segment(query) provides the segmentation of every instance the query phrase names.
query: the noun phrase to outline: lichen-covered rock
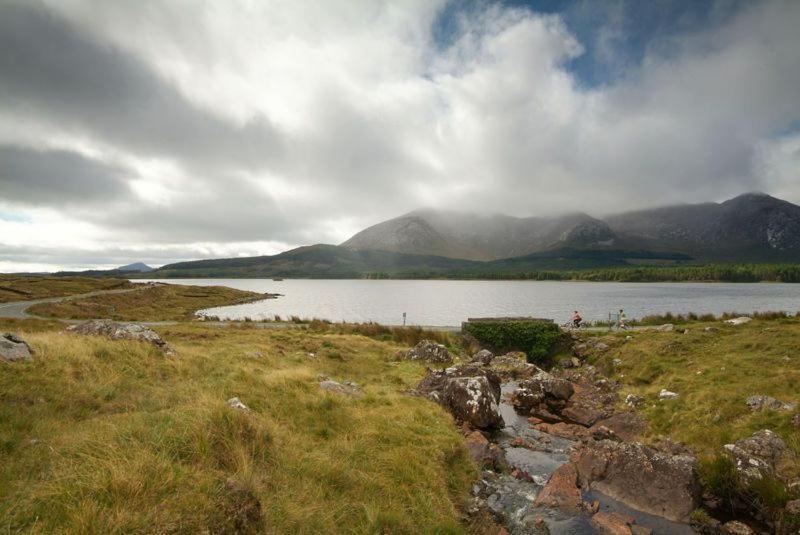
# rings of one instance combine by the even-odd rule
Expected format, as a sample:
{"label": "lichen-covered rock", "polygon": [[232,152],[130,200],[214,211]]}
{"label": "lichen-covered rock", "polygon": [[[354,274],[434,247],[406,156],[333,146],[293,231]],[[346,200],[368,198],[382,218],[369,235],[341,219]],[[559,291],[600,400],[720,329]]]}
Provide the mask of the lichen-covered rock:
{"label": "lichen-covered rock", "polygon": [[495,396],[489,381],[485,376],[475,376],[471,377],[457,377],[449,380],[442,395],[442,402],[457,420],[466,422],[478,429],[488,429],[502,426],[503,420],[499,413],[499,398]]}
{"label": "lichen-covered rock", "polygon": [[107,320],[91,320],[81,324],[69,327],[67,331],[75,334],[88,335],[104,336],[113,340],[133,340],[149,342],[168,354],[174,354],[174,351],[160,335],[148,327],[144,325],[136,323],[124,323]]}
{"label": "lichen-covered rock", "polygon": [[416,360],[434,363],[451,363],[454,359],[445,346],[428,340],[421,340],[415,347],[411,349],[405,354],[405,358],[409,360]]}
{"label": "lichen-covered rock", "polygon": [[472,362],[480,364],[485,366],[490,364],[494,356],[490,350],[482,349],[474,354],[472,358]]}
{"label": "lichen-covered rock", "polygon": [[739,521],[734,520],[724,523],[721,528],[721,533],[725,535],[755,535],[756,532],[746,524]]}
{"label": "lichen-covered rock", "polygon": [[535,365],[527,362],[525,354],[520,352],[512,352],[504,355],[499,355],[492,358],[489,367],[498,375],[505,380],[520,379],[530,377],[542,370]]}
{"label": "lichen-covered rock", "polygon": [[416,389],[416,393],[423,395],[441,404],[457,419],[479,429],[489,429],[501,426],[503,422],[499,412],[499,405],[501,388],[500,379],[492,370],[474,363],[438,370],[429,370]]}
{"label": "lichen-covered rock", "polygon": [[228,406],[234,409],[239,410],[245,412],[250,412],[250,410],[238,397],[234,397],[227,400]]}
{"label": "lichen-covered rock", "polygon": [[741,439],[732,444],[724,445],[725,452],[735,460],[737,470],[746,482],[750,482],[775,475],[775,470],[787,448],[786,443],[773,431],[765,429],[757,432],[749,437]]}
{"label": "lichen-covered rock", "polygon": [[797,405],[796,403],[787,403],[770,396],[760,395],[755,395],[747,398],[746,401],[747,406],[754,412],[764,410],[789,411],[793,411]]}
{"label": "lichen-covered rock", "polygon": [[745,316],[741,316],[743,317],[740,317],[729,319],[725,321],[726,324],[733,325],[735,326],[744,324],[749,322],[752,321],[752,318]]}
{"label": "lichen-covered rock", "polygon": [[363,393],[359,385],[355,382],[349,381],[341,383],[328,379],[324,379],[318,383],[321,389],[338,394],[357,397],[361,397]]}
{"label": "lichen-covered rock", "polygon": [[696,474],[696,458],[684,455],[671,455],[661,452],[637,442],[631,443],[601,440],[589,442],[575,454],[574,461],[578,472],[579,484],[584,489],[593,488],[636,509],[675,521],[682,522],[688,521],[690,514],[700,503],[701,490]]}
{"label": "lichen-covered rock", "polygon": [[31,360],[34,352],[27,342],[17,335],[10,333],[4,333],[0,338],[0,360],[11,362]]}

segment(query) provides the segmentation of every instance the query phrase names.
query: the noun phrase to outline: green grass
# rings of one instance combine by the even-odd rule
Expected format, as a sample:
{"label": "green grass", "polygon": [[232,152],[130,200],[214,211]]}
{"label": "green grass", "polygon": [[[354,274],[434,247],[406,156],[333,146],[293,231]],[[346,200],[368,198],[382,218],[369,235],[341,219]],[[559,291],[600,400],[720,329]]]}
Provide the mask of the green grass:
{"label": "green grass", "polygon": [[[692,445],[700,454],[712,456],[720,452],[722,446],[764,428],[772,429],[786,441],[793,455],[787,470],[800,474],[800,431],[791,424],[792,412],[765,411],[752,413],[745,403],[747,396],[760,394],[769,395],[787,402],[800,400],[800,321],[792,317],[768,320],[754,320],[745,325],[729,326],[720,322],[687,324],[688,334],[683,334],[682,329],[671,332],[639,331],[612,335],[613,348],[596,363],[623,384],[623,392],[646,396],[647,404],[642,410],[650,421],[652,435],[668,435]],[[677,400],[657,401],[658,394],[662,387],[680,394]],[[614,367],[611,360],[620,358],[623,364]],[[715,329],[710,332],[703,330],[707,325]],[[627,335],[633,336],[633,340],[625,341]]]}
{"label": "green grass", "polygon": [[200,309],[248,302],[264,298],[263,294],[219,286],[160,285],[138,289],[132,292],[99,295],[81,299],[70,300],[54,303],[42,303],[28,308],[27,313],[45,317],[80,319],[105,318],[124,321],[174,321],[192,319],[196,311]]}
{"label": "green grass", "polygon": [[7,302],[29,300],[44,298],[65,296],[86,293],[99,290],[117,289],[131,287],[131,283],[127,280],[110,278],[63,277],[28,276],[4,275],[0,274],[0,302]]}
{"label": "green grass", "polygon": [[[360,336],[289,330],[262,330],[246,324],[224,328],[185,323],[159,330],[178,353],[168,358],[148,344],[62,334],[49,321],[0,321],[0,329],[20,331],[38,353],[32,362],[0,365],[0,532],[52,533],[233,532],[246,529],[271,533],[421,533],[462,533],[458,512],[477,473],[450,418],[436,403],[402,394],[424,374],[424,366],[413,362],[393,362],[392,355],[401,346]],[[316,374],[362,383],[366,395],[357,399],[326,393],[317,386]],[[260,500],[263,519],[253,524],[243,517],[248,494]],[[227,407],[226,400],[236,395],[253,410],[249,415]],[[225,487],[231,479],[243,493],[231,494]]]}

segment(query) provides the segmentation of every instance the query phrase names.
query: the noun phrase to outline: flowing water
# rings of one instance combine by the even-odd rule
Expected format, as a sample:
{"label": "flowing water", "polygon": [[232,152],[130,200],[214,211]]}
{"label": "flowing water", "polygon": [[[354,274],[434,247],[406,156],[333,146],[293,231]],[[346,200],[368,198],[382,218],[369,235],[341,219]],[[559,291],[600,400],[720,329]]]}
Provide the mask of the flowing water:
{"label": "flowing water", "polygon": [[225,319],[272,319],[276,314],[284,319],[296,316],[305,319],[319,318],[334,321],[363,322],[371,321],[388,325],[403,325],[403,313],[408,325],[457,326],[469,317],[492,316],[530,316],[552,318],[563,324],[574,310],[579,309],[586,320],[606,320],[609,314],[624,308],[628,318],[640,318],[648,314],[697,312],[717,314],[730,311],[749,313],[754,311],[781,310],[794,313],[800,310],[800,284],[766,283],[743,284],[725,283],[619,283],[540,281],[368,280],[319,280],[295,279],[280,281],[265,279],[172,279],[159,282],[200,285],[222,285],[245,290],[284,294],[280,298],[239,305],[209,309],[206,313]]}
{"label": "flowing water", "polygon": [[[506,398],[518,387],[513,381],[503,385],[500,412],[504,421],[504,428],[493,438],[505,451],[506,459],[511,467],[520,469],[531,476],[532,481],[518,479],[506,474],[484,474],[481,484],[484,488],[484,494],[488,494],[487,504],[495,513],[503,516],[512,534],[542,533],[536,529],[538,519],[544,521],[551,535],[585,535],[598,533],[587,514],[571,513],[555,509],[534,507],[533,502],[554,471],[567,461],[574,442],[539,431],[533,428],[526,418],[517,414]],[[635,510],[598,492],[588,491],[583,496],[585,501],[599,501],[601,511],[622,513],[633,517],[638,525],[650,528],[654,535],[690,535],[695,532],[687,525],[674,522]],[[537,445],[537,450],[511,446],[513,440],[519,437]]]}

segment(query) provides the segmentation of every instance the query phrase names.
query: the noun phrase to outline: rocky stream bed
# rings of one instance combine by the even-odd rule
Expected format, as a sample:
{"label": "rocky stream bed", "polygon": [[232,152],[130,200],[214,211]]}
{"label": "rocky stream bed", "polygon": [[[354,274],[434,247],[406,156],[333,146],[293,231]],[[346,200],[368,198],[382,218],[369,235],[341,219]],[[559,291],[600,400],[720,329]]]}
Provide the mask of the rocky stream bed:
{"label": "rocky stream bed", "polygon": [[[641,441],[648,424],[636,409],[646,401],[633,395],[621,400],[620,386],[583,361],[585,354],[609,349],[603,342],[575,340],[575,357],[562,360],[560,368],[549,372],[527,362],[522,354],[495,355],[483,349],[468,362],[441,369],[430,369],[413,393],[438,402],[454,415],[464,434],[472,457],[484,468],[479,481],[473,486],[469,515],[499,523],[498,532],[517,534],[588,534],[592,533],[678,535],[698,532],[737,535],[780,532],[773,526],[755,519],[719,521],[709,516],[700,524],[694,514],[701,507],[712,509],[719,500],[702,488],[698,474],[698,459],[688,447],[662,436],[646,444]],[[777,461],[787,447],[780,438],[767,429],[725,447],[723,454],[729,455],[742,477],[775,477]],[[403,357],[440,363],[452,363],[452,358],[443,347],[425,341]],[[670,393],[661,393],[660,400],[668,403]]]}

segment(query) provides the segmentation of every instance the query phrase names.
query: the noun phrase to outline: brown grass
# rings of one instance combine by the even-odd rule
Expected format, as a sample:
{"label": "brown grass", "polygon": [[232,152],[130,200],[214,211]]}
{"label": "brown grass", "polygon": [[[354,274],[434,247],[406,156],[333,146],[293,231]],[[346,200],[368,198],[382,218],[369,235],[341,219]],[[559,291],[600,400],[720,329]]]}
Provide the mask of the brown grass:
{"label": "brown grass", "polygon": [[114,294],[107,294],[53,303],[43,303],[30,307],[26,312],[37,316],[77,319],[88,319],[105,318],[124,321],[175,321],[192,319],[196,311],[200,309],[252,301],[264,298],[262,294],[219,286],[187,286],[170,284],[147,287],[130,292]]}
{"label": "brown grass", "polygon": [[134,286],[128,280],[111,278],[63,277],[0,275],[0,302],[20,301],[81,294],[99,290],[118,289]]}

